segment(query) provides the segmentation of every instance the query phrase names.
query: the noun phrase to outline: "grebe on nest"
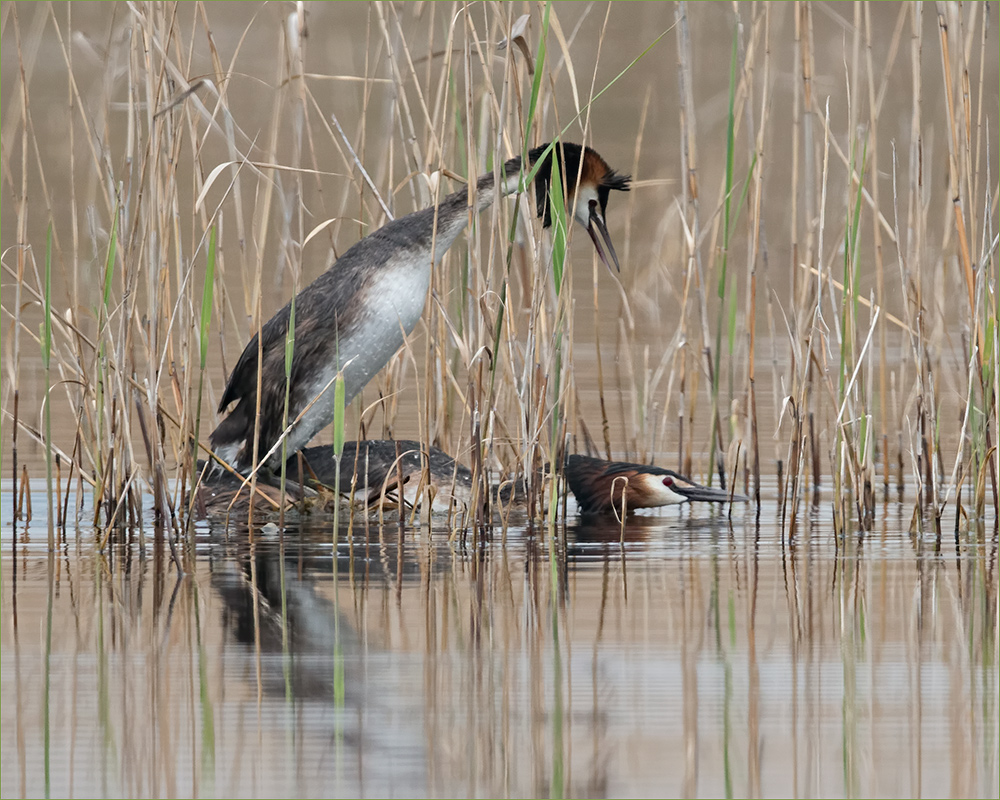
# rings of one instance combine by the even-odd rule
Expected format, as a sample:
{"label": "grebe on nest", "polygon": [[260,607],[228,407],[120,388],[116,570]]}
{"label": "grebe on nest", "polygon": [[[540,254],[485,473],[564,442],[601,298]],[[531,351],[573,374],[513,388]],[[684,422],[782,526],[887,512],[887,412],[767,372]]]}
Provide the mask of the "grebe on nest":
{"label": "grebe on nest", "polygon": [[[409,508],[422,502],[429,487],[433,511],[468,509],[472,502],[474,483],[471,470],[441,450],[412,440],[369,440],[346,443],[340,462],[340,492],[368,505],[386,498],[395,504],[401,486],[405,503]],[[638,508],[648,508],[692,502],[745,502],[748,498],[724,490],[702,486],[672,471],[651,465],[607,461],[580,455],[568,455],[564,464],[565,478],[583,516],[621,514],[624,493],[626,514]],[[287,461],[288,498],[295,501],[301,497],[301,487],[319,484],[332,490],[338,473],[331,445],[308,447]],[[237,509],[245,510],[249,494],[239,478],[228,473],[210,475],[201,488],[201,499],[208,514],[226,510],[239,494]],[[527,493],[523,477],[491,487],[489,502],[503,511],[524,510]],[[280,495],[273,486],[258,484],[258,489],[276,503]],[[299,471],[299,455],[304,466],[302,475]]]}
{"label": "grebe on nest", "polygon": [[[391,505],[397,504],[401,486],[403,503],[408,507],[419,505],[430,494],[433,512],[469,509],[474,497],[474,483],[472,471],[438,448],[424,446],[414,440],[364,440],[346,442],[340,462],[340,492],[355,502],[371,507],[385,502]],[[335,485],[337,468],[331,445],[307,447],[288,459],[286,466],[286,501],[299,502],[305,493],[308,505],[319,499],[320,510],[332,510],[332,492]],[[217,472],[208,472],[200,487],[198,500],[203,514],[211,516],[231,510],[239,514],[249,510],[249,484],[242,476]],[[525,508],[526,485],[523,479],[505,481],[490,487],[490,503],[501,512]],[[280,508],[280,491],[274,483],[259,482],[256,487],[260,496],[257,507],[265,510]],[[311,488],[316,486],[324,490],[318,493]]]}

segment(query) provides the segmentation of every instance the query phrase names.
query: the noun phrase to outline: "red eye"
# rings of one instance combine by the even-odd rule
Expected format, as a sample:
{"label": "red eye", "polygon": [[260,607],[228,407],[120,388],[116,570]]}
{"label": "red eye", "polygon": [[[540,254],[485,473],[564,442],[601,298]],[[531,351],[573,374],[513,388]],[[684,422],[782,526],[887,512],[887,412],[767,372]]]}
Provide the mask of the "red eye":
{"label": "red eye", "polygon": [[663,485],[667,487],[672,487],[673,483],[673,479],[669,476],[665,476],[662,481]]}

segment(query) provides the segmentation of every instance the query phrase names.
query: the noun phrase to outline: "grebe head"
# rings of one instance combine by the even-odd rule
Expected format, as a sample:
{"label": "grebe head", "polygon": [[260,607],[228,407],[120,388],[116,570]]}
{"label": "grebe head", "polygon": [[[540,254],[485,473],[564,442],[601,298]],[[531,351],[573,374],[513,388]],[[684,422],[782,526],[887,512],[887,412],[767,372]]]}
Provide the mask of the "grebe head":
{"label": "grebe head", "polygon": [[529,159],[533,165],[543,157],[535,179],[536,207],[545,227],[551,226],[551,212],[549,194],[552,172],[552,158],[556,157],[560,170],[560,175],[566,189],[565,196],[566,208],[572,210],[574,217],[587,231],[603,263],[610,269],[612,261],[619,272],[620,264],[606,225],[607,206],[611,191],[630,191],[631,176],[619,174],[592,148],[570,143],[556,142],[539,146],[529,152]]}
{"label": "grebe head", "polygon": [[627,510],[674,505],[689,502],[714,502],[747,501],[746,497],[729,493],[725,490],[702,486],[672,471],[657,466],[623,462],[611,462],[576,454],[568,456],[565,462],[565,475],[582,513],[613,513],[622,507],[623,493]]}

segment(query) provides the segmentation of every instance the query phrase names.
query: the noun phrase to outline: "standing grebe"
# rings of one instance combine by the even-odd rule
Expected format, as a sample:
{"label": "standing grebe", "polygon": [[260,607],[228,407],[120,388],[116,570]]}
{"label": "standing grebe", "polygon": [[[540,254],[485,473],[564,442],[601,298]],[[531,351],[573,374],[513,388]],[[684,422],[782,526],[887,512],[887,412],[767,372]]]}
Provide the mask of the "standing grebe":
{"label": "standing grebe", "polygon": [[[334,378],[342,370],[347,404],[398,350],[421,317],[429,287],[432,264],[439,260],[469,222],[469,192],[466,186],[434,205],[390,222],[353,245],[332,266],[298,294],[295,300],[295,337],[289,389],[287,456],[295,453],[334,418]],[[216,455],[244,474],[252,467],[258,371],[261,377],[259,456],[262,460],[282,436],[285,395],[285,350],[291,303],[271,318],[248,343],[230,377],[217,411],[236,405],[209,437]],[[556,154],[566,188],[566,209],[574,209],[574,218],[587,229],[603,262],[610,267],[602,242],[616,267],[621,269],[604,221],[610,190],[628,191],[630,177],[617,174],[595,150],[575,144],[557,144],[532,149],[527,156],[532,165],[548,151],[535,177],[536,206],[546,226],[551,223],[548,199],[552,153]],[[492,205],[497,195],[514,193],[520,180],[521,158],[507,160],[499,193],[492,174],[481,177],[476,184],[476,213]],[[267,458],[266,465],[273,470],[280,466],[281,453],[279,449]],[[258,350],[264,361],[258,366]]]}
{"label": "standing grebe", "polygon": [[582,514],[609,514],[621,511],[623,491],[625,495],[625,507],[629,513],[636,508],[657,507],[695,501],[717,502],[746,501],[746,496],[732,495],[726,490],[704,487],[670,470],[655,466],[623,462],[611,462],[580,455],[568,455],[565,464],[565,476]]}

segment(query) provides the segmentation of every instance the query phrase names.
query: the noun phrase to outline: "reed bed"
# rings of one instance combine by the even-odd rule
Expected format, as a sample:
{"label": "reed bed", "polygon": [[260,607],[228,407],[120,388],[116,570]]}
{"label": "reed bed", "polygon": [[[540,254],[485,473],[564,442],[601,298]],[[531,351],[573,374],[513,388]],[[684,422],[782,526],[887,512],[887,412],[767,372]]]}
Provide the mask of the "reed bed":
{"label": "reed bed", "polygon": [[[344,438],[412,437],[437,445],[471,466],[482,488],[510,473],[533,475],[573,451],[666,464],[705,482],[736,482],[755,498],[778,495],[783,535],[793,539],[823,487],[838,537],[869,530],[890,497],[912,504],[913,528],[940,546],[945,508],[981,541],[998,509],[1000,368],[997,244],[997,31],[986,5],[879,5],[852,5],[614,6],[410,4],[336,7],[135,3],[100,6],[6,4],[0,12],[3,41],[3,464],[16,497],[30,496],[27,481],[46,469],[49,502],[78,501],[48,518],[74,529],[85,509],[101,543],[133,537],[175,540],[191,517],[191,496],[225,379],[254,330],[359,237],[552,138],[590,143],[618,170],[635,174],[634,191],[613,201],[608,216],[623,264],[620,278],[586,262],[557,196],[554,230],[543,232],[526,195],[493,206],[436,268],[421,327],[324,436],[342,451]],[[563,514],[556,483],[534,484],[531,511],[554,529]],[[725,26],[727,62],[699,58],[691,28]],[[623,52],[616,34],[626,14],[642,16],[644,35]],[[487,532],[492,520],[483,510],[458,524]]]}

